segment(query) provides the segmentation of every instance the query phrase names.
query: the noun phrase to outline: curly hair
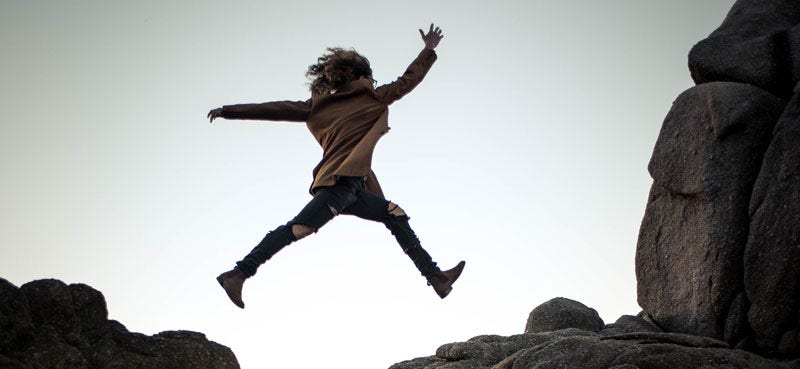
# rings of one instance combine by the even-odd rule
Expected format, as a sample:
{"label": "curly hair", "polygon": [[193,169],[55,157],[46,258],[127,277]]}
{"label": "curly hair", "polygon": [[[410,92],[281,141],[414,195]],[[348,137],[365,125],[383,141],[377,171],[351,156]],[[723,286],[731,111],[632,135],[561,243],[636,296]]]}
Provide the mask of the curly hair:
{"label": "curly hair", "polygon": [[310,91],[318,93],[329,93],[340,88],[347,83],[357,79],[363,76],[375,82],[372,78],[372,71],[368,59],[358,53],[353,49],[348,50],[338,47],[328,47],[326,53],[317,59],[317,63],[309,66],[305,76],[309,78]]}

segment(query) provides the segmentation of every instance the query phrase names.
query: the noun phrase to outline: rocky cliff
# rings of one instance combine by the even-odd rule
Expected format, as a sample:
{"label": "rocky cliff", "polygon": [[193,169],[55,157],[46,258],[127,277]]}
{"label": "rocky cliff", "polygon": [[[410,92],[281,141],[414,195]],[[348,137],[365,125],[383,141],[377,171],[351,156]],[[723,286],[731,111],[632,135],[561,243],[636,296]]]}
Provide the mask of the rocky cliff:
{"label": "rocky cliff", "polygon": [[238,369],[239,365],[233,353],[229,348],[210,341],[201,333],[182,331],[164,332],[151,336],[130,332],[119,322],[108,319],[105,299],[100,292],[84,284],[66,284],[57,280],[38,280],[17,287],[0,277],[0,369],[99,369],[103,368],[126,369],[186,369],[193,368]]}
{"label": "rocky cliff", "polygon": [[679,96],[664,122],[648,168],[654,180],[640,233],[636,256],[639,305],[661,326],[670,331],[701,335],[723,340],[737,347],[770,355],[799,356],[798,333],[800,326],[800,265],[800,117],[800,2],[793,0],[738,0],[721,26],[692,49],[688,57],[691,74],[697,85]]}
{"label": "rocky cliff", "polygon": [[648,167],[653,181],[636,248],[637,299],[643,311],[635,316],[624,316],[614,323],[605,326],[593,310],[577,302],[559,298],[533,309],[524,333],[514,336],[479,336],[464,342],[442,345],[433,356],[397,363],[391,369],[476,368],[509,369],[542,368],[612,368],[616,369],[697,368],[800,368],[800,201],[800,0],[737,0],[721,26],[689,52],[689,72],[696,85],[678,96],[664,121]]}

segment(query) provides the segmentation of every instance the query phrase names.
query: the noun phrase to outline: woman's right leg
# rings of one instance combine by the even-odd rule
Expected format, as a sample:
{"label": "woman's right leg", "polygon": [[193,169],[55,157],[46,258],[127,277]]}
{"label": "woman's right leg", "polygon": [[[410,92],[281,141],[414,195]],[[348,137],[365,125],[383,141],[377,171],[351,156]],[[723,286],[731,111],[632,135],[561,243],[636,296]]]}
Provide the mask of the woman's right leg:
{"label": "woman's right leg", "polygon": [[267,234],[252,251],[239,262],[235,268],[218,276],[217,280],[233,303],[243,309],[245,304],[242,300],[242,288],[245,280],[254,275],[259,267],[286,246],[316,231],[338,214],[341,210],[352,204],[356,199],[355,187],[346,180],[333,186],[319,189],[313,198],[292,221],[275,229]]}
{"label": "woman's right leg", "polygon": [[316,232],[324,225],[337,215],[340,211],[356,201],[355,189],[344,180],[333,186],[319,189],[312,200],[303,208],[297,216],[286,224],[278,227],[267,234],[251,252],[236,264],[248,277],[254,275],[258,267],[270,259],[283,248],[296,241]]}

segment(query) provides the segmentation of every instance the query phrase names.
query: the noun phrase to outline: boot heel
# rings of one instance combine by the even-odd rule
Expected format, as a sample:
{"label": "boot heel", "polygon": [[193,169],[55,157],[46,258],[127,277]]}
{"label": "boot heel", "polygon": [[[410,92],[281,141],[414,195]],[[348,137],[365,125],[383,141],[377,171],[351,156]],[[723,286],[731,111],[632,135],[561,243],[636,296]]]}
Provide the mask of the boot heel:
{"label": "boot heel", "polygon": [[428,283],[432,286],[439,297],[443,299],[452,291],[452,286],[461,274],[465,265],[465,261],[461,261],[453,268],[447,271],[441,272],[428,278]]}

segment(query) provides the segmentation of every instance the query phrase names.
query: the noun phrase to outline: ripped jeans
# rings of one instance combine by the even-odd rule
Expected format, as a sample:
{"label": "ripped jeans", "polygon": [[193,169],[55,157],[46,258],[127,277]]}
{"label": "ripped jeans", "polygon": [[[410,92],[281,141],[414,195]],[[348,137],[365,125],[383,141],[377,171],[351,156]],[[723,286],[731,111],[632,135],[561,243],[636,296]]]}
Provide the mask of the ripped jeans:
{"label": "ripped jeans", "polygon": [[430,256],[422,247],[419,240],[410,226],[408,216],[391,214],[390,202],[366,190],[361,177],[341,177],[335,185],[317,189],[312,200],[306,205],[294,219],[268,233],[258,245],[236,265],[247,275],[252,277],[256,272],[257,268],[286,246],[297,240],[292,230],[293,225],[300,224],[318,230],[338,214],[353,215],[363,219],[384,223],[423,276],[428,277],[441,271]]}

